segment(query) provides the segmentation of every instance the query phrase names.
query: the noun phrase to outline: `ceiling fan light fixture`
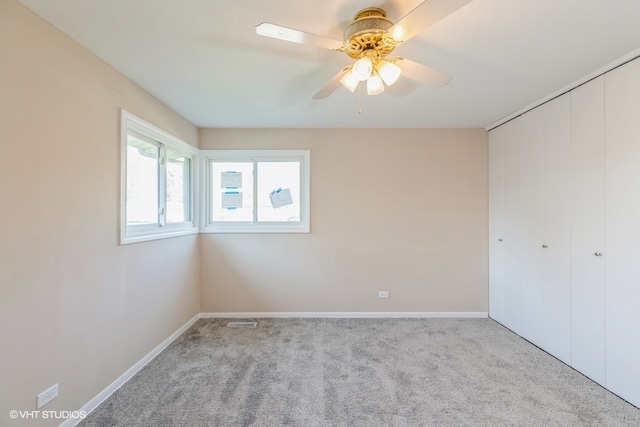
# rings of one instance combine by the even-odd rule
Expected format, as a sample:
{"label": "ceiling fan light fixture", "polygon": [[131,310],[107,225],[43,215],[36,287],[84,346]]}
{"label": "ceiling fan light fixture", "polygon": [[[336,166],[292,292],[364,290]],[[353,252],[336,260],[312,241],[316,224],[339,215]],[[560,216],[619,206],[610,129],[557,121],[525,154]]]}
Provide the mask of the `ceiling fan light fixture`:
{"label": "ceiling fan light fixture", "polygon": [[352,71],[353,75],[360,81],[364,81],[368,79],[372,74],[373,68],[373,64],[371,58],[367,56],[363,56],[363,57],[357,60],[353,66]]}
{"label": "ceiling fan light fixture", "polygon": [[360,82],[360,80],[354,75],[353,71],[349,71],[341,78],[340,83],[351,92],[354,92]]}
{"label": "ceiling fan light fixture", "polygon": [[386,85],[391,86],[397,81],[401,74],[401,69],[395,64],[385,60],[381,60],[377,66],[377,70],[382,79]]}
{"label": "ceiling fan light fixture", "polygon": [[376,71],[367,81],[367,95],[376,95],[382,93],[384,90],[384,84],[380,76]]}
{"label": "ceiling fan light fixture", "polygon": [[[344,31],[342,41],[270,23],[262,23],[256,26],[256,34],[287,41],[300,43],[344,53],[356,62],[343,68],[319,91],[314,95],[313,99],[326,98],[342,84],[353,93],[361,82],[367,81],[367,94],[374,95],[383,92],[386,86],[392,86],[402,74],[421,84],[436,88],[446,85],[452,77],[429,67],[400,57],[385,59],[399,44],[405,42],[474,0],[422,0],[415,8],[395,23],[388,19],[385,11],[378,7],[368,7],[357,12]],[[402,68],[395,64],[402,60]]]}
{"label": "ceiling fan light fixture", "polygon": [[403,27],[401,25],[397,25],[393,27],[391,35],[392,39],[397,43],[400,43],[404,41],[404,36],[405,32]]}

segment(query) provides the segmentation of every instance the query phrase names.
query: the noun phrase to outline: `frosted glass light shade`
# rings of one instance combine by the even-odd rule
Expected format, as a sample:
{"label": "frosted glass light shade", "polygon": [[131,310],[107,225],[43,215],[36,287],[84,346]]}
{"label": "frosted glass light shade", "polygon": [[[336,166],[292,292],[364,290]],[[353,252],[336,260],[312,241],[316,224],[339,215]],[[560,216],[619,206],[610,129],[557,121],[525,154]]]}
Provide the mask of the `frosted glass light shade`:
{"label": "frosted glass light shade", "polygon": [[379,74],[375,72],[367,81],[367,91],[368,95],[376,95],[382,93],[384,90],[384,84]]}
{"label": "frosted glass light shade", "polygon": [[354,92],[358,85],[360,81],[353,73],[353,71],[350,71],[347,73],[341,78],[340,83],[351,92]]}
{"label": "frosted glass light shade", "polygon": [[389,85],[389,86],[393,84],[397,81],[401,74],[401,69],[396,65],[385,60],[381,60],[377,67],[378,72],[385,84]]}
{"label": "frosted glass light shade", "polygon": [[392,35],[393,40],[397,42],[401,42],[404,41],[404,34],[405,32],[403,27],[399,25],[396,25],[393,30]]}
{"label": "frosted glass light shade", "polygon": [[367,80],[371,75],[373,68],[372,59],[366,56],[361,58],[356,61],[353,67],[352,72],[356,78],[361,81]]}

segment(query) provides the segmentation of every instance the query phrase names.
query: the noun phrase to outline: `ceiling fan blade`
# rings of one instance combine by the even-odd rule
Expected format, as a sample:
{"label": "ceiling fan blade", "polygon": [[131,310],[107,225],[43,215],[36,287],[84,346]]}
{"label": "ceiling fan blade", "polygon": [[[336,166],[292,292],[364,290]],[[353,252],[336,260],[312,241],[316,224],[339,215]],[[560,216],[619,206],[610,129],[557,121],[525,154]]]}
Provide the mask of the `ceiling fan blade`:
{"label": "ceiling fan blade", "polygon": [[402,69],[402,75],[418,82],[424,85],[435,88],[441,87],[447,85],[452,80],[452,76],[432,68],[404,58],[399,57],[394,59],[394,62]]}
{"label": "ceiling fan blade", "polygon": [[322,48],[334,50],[340,50],[343,46],[344,42],[336,40],[313,34],[304,32],[297,30],[270,23],[261,23],[255,27],[258,35],[274,38],[297,43],[311,45]]}
{"label": "ceiling fan blade", "polygon": [[340,80],[341,80],[344,75],[351,70],[352,66],[347,66],[339,72],[321,89],[311,98],[316,99],[323,99],[327,97],[333,93],[341,84]]}
{"label": "ceiling fan blade", "polygon": [[405,16],[388,30],[388,32],[396,42],[403,42],[415,36],[429,27],[472,1],[473,0],[426,0]]}

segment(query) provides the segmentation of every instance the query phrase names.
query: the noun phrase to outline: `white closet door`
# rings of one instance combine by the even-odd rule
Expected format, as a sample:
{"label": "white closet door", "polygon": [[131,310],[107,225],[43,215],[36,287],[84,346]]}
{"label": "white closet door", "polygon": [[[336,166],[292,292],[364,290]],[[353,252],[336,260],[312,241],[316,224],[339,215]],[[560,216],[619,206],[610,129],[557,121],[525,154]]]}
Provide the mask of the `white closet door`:
{"label": "white closet door", "polygon": [[520,334],[521,318],[520,262],[521,195],[520,184],[521,136],[521,118],[517,118],[502,126],[507,134],[505,139],[504,150],[504,226],[505,235],[504,240],[504,261],[505,265],[504,288],[504,325],[515,332]]}
{"label": "white closet door", "polygon": [[606,386],[615,393],[634,404],[640,407],[640,60],[636,60],[608,73],[605,77],[605,228],[606,250],[604,254],[606,289]]}
{"label": "white closet door", "polygon": [[541,247],[543,231],[543,164],[542,151],[544,136],[544,116],[542,108],[535,108],[522,116],[521,180],[522,207],[521,228],[521,335],[528,340],[539,346],[543,345],[543,294],[542,273],[543,269],[542,260],[543,251]]}
{"label": "white closet door", "polygon": [[539,107],[543,113],[543,145],[542,149],[543,165],[543,238],[540,245],[543,250],[543,334],[543,348],[551,354],[566,363],[571,364],[571,337],[570,240],[570,178],[570,95],[566,94]]}
{"label": "white closet door", "polygon": [[604,77],[600,77],[571,92],[571,325],[571,363],[573,367],[601,385],[605,385],[605,312],[604,247]]}
{"label": "white closet door", "polygon": [[500,323],[504,322],[504,242],[504,147],[508,132],[505,127],[499,127],[489,132],[489,311],[490,317]]}

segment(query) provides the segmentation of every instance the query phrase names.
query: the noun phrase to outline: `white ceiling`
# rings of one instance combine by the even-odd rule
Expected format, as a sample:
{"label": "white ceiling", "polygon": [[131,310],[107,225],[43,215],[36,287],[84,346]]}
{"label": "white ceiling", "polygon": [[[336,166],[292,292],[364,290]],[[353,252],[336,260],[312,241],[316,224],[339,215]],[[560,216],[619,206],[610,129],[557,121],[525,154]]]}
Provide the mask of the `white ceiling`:
{"label": "white ceiling", "polygon": [[358,96],[341,87],[325,100],[311,100],[312,96],[344,66],[353,62],[344,54],[255,35],[255,25],[265,21],[341,40],[344,28],[358,10],[371,6],[382,7],[395,23],[423,0],[93,0],[19,0],[27,6],[199,127],[252,128],[378,128],[485,127],[640,47],[640,0],[475,0],[397,48],[394,53],[453,75],[452,83],[440,89],[423,88],[405,77],[379,96],[362,96],[362,114],[358,114]]}

